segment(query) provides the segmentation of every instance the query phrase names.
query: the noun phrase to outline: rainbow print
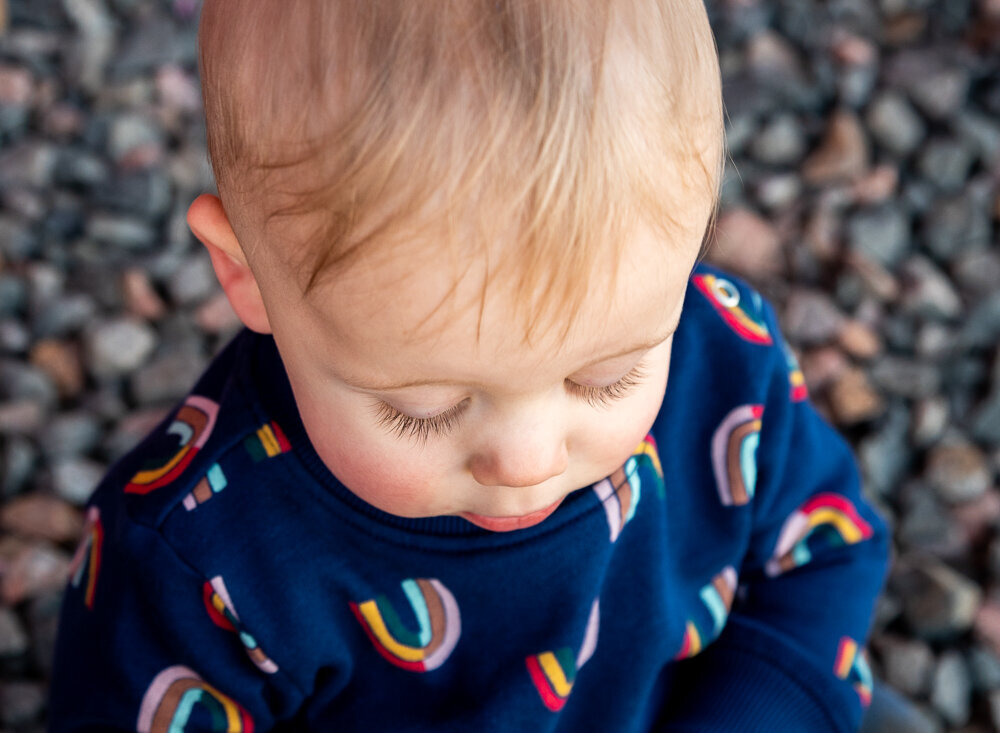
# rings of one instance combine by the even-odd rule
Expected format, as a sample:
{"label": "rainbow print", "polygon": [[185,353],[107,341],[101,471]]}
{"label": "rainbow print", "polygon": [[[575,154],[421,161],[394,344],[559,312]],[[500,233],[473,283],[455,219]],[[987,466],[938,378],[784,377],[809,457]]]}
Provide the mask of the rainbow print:
{"label": "rainbow print", "polygon": [[222,576],[216,576],[203,584],[203,599],[210,618],[220,628],[237,633],[246,650],[249,657],[260,670],[268,674],[272,674],[278,671],[278,667],[260,648],[253,636],[239,628],[240,622],[224,582]]}
{"label": "rainbow print", "polygon": [[657,493],[662,499],[665,495],[662,467],[653,436],[648,434],[622,467],[609,476],[594,484],[592,488],[604,507],[608,522],[611,542],[615,542],[626,524],[634,515],[640,499],[642,485],[639,469],[643,464],[653,468],[656,483]]}
{"label": "rainbow print", "polygon": [[88,571],[84,601],[87,609],[93,609],[96,586],[100,570],[104,532],[98,507],[92,506],[87,511],[82,537],[69,567],[72,587],[79,587],[82,583],[85,567]]}
{"label": "rainbow print", "polygon": [[244,440],[244,444],[255,463],[276,456],[291,450],[291,446],[277,422],[271,421],[264,424]]}
{"label": "rainbow print", "polygon": [[170,483],[180,476],[209,438],[215,425],[219,408],[217,403],[207,398],[196,395],[189,395],[165,433],[177,436],[177,447],[151,460],[149,464],[133,476],[123,490],[127,493],[145,494]]}
{"label": "rainbow print", "polygon": [[862,706],[867,708],[871,701],[873,679],[864,649],[860,648],[857,642],[845,635],[840,641],[834,667],[834,672],[837,677],[851,682],[859,696]]}
{"label": "rainbow print", "polygon": [[572,689],[577,673],[592,656],[596,648],[600,621],[599,602],[595,599],[592,605],[581,647],[575,658],[571,647],[563,647],[555,651],[549,651],[526,657],[526,665],[529,675],[543,702],[550,711],[557,712],[562,709]]}
{"label": "rainbow print", "polygon": [[136,726],[138,733],[184,733],[198,708],[211,719],[211,728],[206,729],[200,724],[198,730],[209,730],[221,733],[253,733],[254,725],[250,716],[240,705],[200,678],[195,672],[184,666],[176,665],[163,670],[153,680],[143,698]]}
{"label": "rainbow print", "polygon": [[781,344],[789,374],[790,388],[790,398],[792,402],[799,402],[807,399],[809,395],[804,376],[794,352],[788,344],[782,339]]}
{"label": "rainbow print", "polygon": [[681,647],[674,659],[680,660],[693,656],[702,650],[706,644],[717,638],[724,628],[733,603],[738,581],[738,577],[734,567],[728,565],[707,584],[701,588],[698,595],[712,620],[712,628],[706,633],[692,620],[688,619]]}
{"label": "rainbow print", "polygon": [[227,486],[227,480],[219,464],[215,462],[200,480],[193,490],[183,499],[183,506],[189,511],[193,511],[198,505],[207,501]]}
{"label": "rainbow print", "polygon": [[711,449],[713,467],[720,500],[724,506],[738,506],[747,504],[754,496],[757,474],[756,452],[758,447],[764,409],[762,405],[744,405],[734,409],[724,419],[713,435]]}
{"label": "rainbow print", "polygon": [[390,602],[384,595],[358,604],[350,602],[350,608],[379,653],[391,663],[409,671],[426,672],[440,667],[448,658],[459,640],[461,629],[459,608],[451,592],[437,579],[406,579],[401,584],[419,628],[415,633],[407,628]]}
{"label": "rainbow print", "polygon": [[862,518],[852,503],[841,494],[826,492],[814,496],[787,518],[782,528],[774,551],[766,566],[766,572],[772,577],[811,562],[813,550],[819,547],[836,547],[853,544],[869,538],[874,534],[871,526]]}
{"label": "rainbow print", "polygon": [[692,281],[697,288],[709,301],[730,327],[745,340],[758,344],[767,345],[774,343],[763,317],[763,300],[757,292],[751,290],[748,298],[741,298],[740,291],[734,283],[727,279],[709,274],[693,276]]}

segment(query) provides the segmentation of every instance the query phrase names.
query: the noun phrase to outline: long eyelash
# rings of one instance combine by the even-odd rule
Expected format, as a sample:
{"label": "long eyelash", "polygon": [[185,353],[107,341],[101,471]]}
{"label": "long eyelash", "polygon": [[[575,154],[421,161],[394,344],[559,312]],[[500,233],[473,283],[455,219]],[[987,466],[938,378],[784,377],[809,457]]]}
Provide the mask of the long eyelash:
{"label": "long eyelash", "polygon": [[614,383],[600,387],[592,387],[580,385],[569,381],[567,385],[570,391],[586,400],[592,407],[606,407],[612,402],[626,396],[632,389],[643,381],[647,375],[642,364],[638,364],[629,372]]}
{"label": "long eyelash", "polygon": [[467,399],[443,412],[428,418],[417,418],[404,414],[384,401],[380,401],[375,405],[376,417],[380,425],[398,438],[409,437],[419,442],[424,442],[432,435],[439,436],[448,433],[457,423],[461,413],[467,404]]}

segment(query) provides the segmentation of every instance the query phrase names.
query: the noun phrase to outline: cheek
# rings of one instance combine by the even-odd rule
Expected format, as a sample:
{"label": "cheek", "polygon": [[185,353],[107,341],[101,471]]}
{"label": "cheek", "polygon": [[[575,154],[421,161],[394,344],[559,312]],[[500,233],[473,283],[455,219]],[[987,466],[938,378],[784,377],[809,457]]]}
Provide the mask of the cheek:
{"label": "cheek", "polygon": [[444,490],[446,473],[428,453],[417,446],[387,435],[383,436],[363,427],[347,412],[335,405],[320,405],[317,400],[299,408],[306,431],[315,450],[328,469],[354,494],[371,505],[394,515],[409,517],[431,516],[446,512]]}

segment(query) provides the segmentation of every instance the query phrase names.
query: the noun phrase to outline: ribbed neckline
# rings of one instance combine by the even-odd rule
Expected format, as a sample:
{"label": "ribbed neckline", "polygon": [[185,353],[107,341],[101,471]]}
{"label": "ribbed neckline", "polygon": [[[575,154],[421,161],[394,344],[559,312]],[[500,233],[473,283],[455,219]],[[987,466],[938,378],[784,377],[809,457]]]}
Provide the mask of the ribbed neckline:
{"label": "ribbed neckline", "polygon": [[600,506],[600,501],[590,486],[571,492],[553,514],[538,525],[509,532],[492,532],[476,526],[458,516],[438,516],[422,518],[399,517],[376,508],[353,493],[327,468],[313,446],[306,432],[297,408],[292,389],[273,338],[246,330],[241,336],[246,353],[240,361],[247,366],[241,386],[250,400],[256,404],[263,418],[277,421],[292,447],[290,458],[298,463],[322,491],[335,501],[327,503],[344,514],[349,513],[349,520],[372,533],[390,532],[397,541],[406,541],[408,535],[414,539],[432,537],[457,537],[479,540],[492,547],[518,543],[560,528]]}

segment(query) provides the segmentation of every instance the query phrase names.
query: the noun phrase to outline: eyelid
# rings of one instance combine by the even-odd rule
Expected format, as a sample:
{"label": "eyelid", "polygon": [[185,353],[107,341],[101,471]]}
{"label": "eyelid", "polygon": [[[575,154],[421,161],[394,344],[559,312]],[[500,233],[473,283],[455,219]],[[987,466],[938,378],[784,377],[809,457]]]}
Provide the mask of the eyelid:
{"label": "eyelid", "polygon": [[425,442],[431,434],[438,435],[444,435],[454,428],[460,416],[469,403],[469,399],[465,398],[455,405],[441,412],[426,418],[419,418],[408,415],[383,400],[378,400],[374,407],[378,423],[398,438],[409,437],[413,438],[420,442]]}
{"label": "eyelid", "polygon": [[584,399],[593,407],[607,407],[611,402],[625,397],[630,391],[644,380],[647,375],[645,362],[640,361],[629,371],[613,383],[599,387],[581,385],[570,380],[566,380],[567,389],[571,392]]}

